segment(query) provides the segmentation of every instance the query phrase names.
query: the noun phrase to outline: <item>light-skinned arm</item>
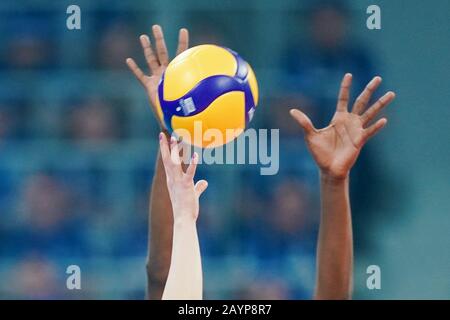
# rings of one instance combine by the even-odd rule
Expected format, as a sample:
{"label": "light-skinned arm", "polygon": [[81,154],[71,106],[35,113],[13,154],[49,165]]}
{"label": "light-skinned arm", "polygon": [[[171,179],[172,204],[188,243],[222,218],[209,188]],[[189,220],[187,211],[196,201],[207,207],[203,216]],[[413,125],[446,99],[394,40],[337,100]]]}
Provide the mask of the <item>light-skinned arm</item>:
{"label": "light-skinned arm", "polygon": [[182,169],[180,153],[176,139],[173,136],[170,140],[170,147],[165,136],[162,132],[160,135],[160,145],[161,155],[165,170],[168,191],[172,205],[174,225],[173,228],[173,239],[171,261],[169,273],[162,298],[165,300],[198,300],[202,299],[203,288],[203,282],[200,249],[197,232],[196,223],[199,212],[199,197],[207,189],[207,182],[204,180],[200,180],[194,185],[194,177],[198,161],[198,156],[195,152],[185,173]]}

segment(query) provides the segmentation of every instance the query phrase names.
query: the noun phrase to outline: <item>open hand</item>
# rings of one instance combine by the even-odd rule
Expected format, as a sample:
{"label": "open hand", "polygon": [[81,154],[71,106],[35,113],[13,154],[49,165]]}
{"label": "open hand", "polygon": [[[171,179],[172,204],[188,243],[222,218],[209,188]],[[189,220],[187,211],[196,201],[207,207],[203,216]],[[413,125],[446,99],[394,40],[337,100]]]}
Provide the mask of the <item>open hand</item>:
{"label": "open hand", "polygon": [[196,220],[199,212],[199,197],[206,189],[208,185],[207,180],[200,180],[194,184],[194,177],[198,161],[198,154],[194,153],[185,173],[182,169],[180,153],[178,143],[174,137],[170,137],[170,146],[166,136],[163,132],[159,134],[161,155],[165,170],[168,190],[172,205],[175,222],[184,218]]}
{"label": "open hand", "polygon": [[294,108],[290,112],[292,116],[300,125],[304,129],[306,143],[315,161],[319,167],[322,173],[329,175],[333,178],[341,179],[347,177],[359,154],[363,146],[369,139],[380,131],[387,123],[387,118],[382,118],[370,125],[370,123],[379,112],[395,98],[394,92],[390,91],[388,92],[366,110],[367,106],[372,95],[383,80],[379,77],[374,77],[355,101],[351,112],[348,112],[349,93],[352,79],[352,74],[346,74],[342,81],[338,99],[336,111],[329,125],[324,128],[319,130],[314,127],[310,119],[302,112]]}
{"label": "open hand", "polygon": [[[149,36],[144,34],[140,36],[140,40],[150,73],[148,75],[143,72],[132,58],[127,58],[126,63],[133,73],[143,86],[147,92],[151,104],[161,128],[165,129],[161,111],[157,106],[159,106],[157,93],[158,91],[158,85],[164,71],[169,63],[169,57],[164,38],[162,28],[158,25],[153,25],[152,30],[156,45],[156,54],[155,54],[151,44]],[[177,55],[188,48],[189,40],[188,30],[183,28],[179,30],[179,35]]]}

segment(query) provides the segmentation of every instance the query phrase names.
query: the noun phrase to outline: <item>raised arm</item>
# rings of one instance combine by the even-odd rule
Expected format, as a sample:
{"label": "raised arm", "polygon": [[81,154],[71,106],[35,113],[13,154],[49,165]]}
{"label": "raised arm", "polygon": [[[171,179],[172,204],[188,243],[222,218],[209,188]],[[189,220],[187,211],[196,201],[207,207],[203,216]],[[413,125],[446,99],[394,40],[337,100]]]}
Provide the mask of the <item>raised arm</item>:
{"label": "raised arm", "polygon": [[[161,299],[169,270],[172,245],[173,219],[172,209],[166,184],[166,178],[160,152],[157,153],[156,165],[150,193],[149,220],[149,249],[147,263],[147,275],[148,281],[147,292],[149,299]],[[161,113],[158,108],[157,88],[162,74],[166,68],[169,62],[169,58],[165,43],[163,32],[160,26],[156,25],[152,27],[156,48],[156,55],[152,47],[149,36],[145,35],[140,35],[140,41],[150,73],[148,76],[140,69],[131,57],[126,60],[127,65],[142,85],[146,91],[153,111],[162,130],[168,135],[163,122]],[[180,53],[188,48],[189,37],[187,29],[181,29],[179,32],[179,38],[177,54]]]}
{"label": "raised arm", "polygon": [[163,295],[162,299],[177,300],[197,300],[202,299],[202,272],[200,251],[196,226],[196,223],[199,212],[199,197],[207,187],[207,182],[204,180],[200,180],[194,185],[193,179],[195,174],[198,159],[198,155],[194,153],[189,166],[184,173],[181,167],[181,160],[177,142],[175,138],[170,138],[170,149],[165,135],[161,132],[160,137],[160,146],[161,154],[165,170],[168,190],[173,210],[173,221],[174,219],[172,252],[169,273]]}
{"label": "raised arm", "polygon": [[387,118],[382,118],[374,123],[370,124],[377,114],[395,98],[394,92],[388,92],[366,110],[367,106],[372,95],[381,82],[381,77],[374,77],[356,100],[350,113],[348,109],[349,94],[352,78],[352,74],[346,74],[342,81],[335,114],[328,126],[319,130],[315,128],[309,118],[302,112],[295,109],[291,110],[291,114],[304,130],[306,143],[320,171],[321,201],[321,213],[317,252],[317,277],[314,299],[350,299],[352,291],[353,255],[353,245],[350,202],[349,197],[349,173],[365,143],[383,128],[387,122]]}

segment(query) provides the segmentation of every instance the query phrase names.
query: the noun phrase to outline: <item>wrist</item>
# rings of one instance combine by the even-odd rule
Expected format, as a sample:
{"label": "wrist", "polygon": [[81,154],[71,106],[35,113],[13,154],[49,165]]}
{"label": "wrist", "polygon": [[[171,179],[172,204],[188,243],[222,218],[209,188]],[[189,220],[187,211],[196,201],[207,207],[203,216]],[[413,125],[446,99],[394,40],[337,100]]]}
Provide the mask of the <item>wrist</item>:
{"label": "wrist", "polygon": [[178,212],[174,210],[174,226],[178,226],[195,225],[197,220],[196,215],[191,212]]}
{"label": "wrist", "polygon": [[334,185],[338,185],[344,183],[346,183],[349,179],[349,172],[348,172],[344,174],[336,174],[329,172],[321,170],[320,171],[320,179],[322,183],[324,183]]}

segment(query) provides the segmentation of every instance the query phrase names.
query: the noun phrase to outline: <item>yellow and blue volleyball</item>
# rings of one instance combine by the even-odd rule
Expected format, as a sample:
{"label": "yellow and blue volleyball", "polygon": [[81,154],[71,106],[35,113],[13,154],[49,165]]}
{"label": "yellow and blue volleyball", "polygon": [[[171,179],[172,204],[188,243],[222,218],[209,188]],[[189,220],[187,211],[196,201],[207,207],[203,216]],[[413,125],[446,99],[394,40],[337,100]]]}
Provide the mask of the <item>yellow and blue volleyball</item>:
{"label": "yellow and blue volleyball", "polygon": [[[247,125],[252,119],[258,100],[258,87],[255,75],[250,65],[235,52],[227,48],[214,45],[200,45],[191,48],[180,54],[171,61],[163,74],[158,87],[158,107],[159,115],[168,130],[181,138],[185,142],[198,147],[217,147],[231,141],[244,131]],[[203,133],[209,129],[214,129],[222,134],[223,139],[212,139]],[[201,132],[197,129],[200,121]],[[197,121],[197,127],[193,126]]]}

